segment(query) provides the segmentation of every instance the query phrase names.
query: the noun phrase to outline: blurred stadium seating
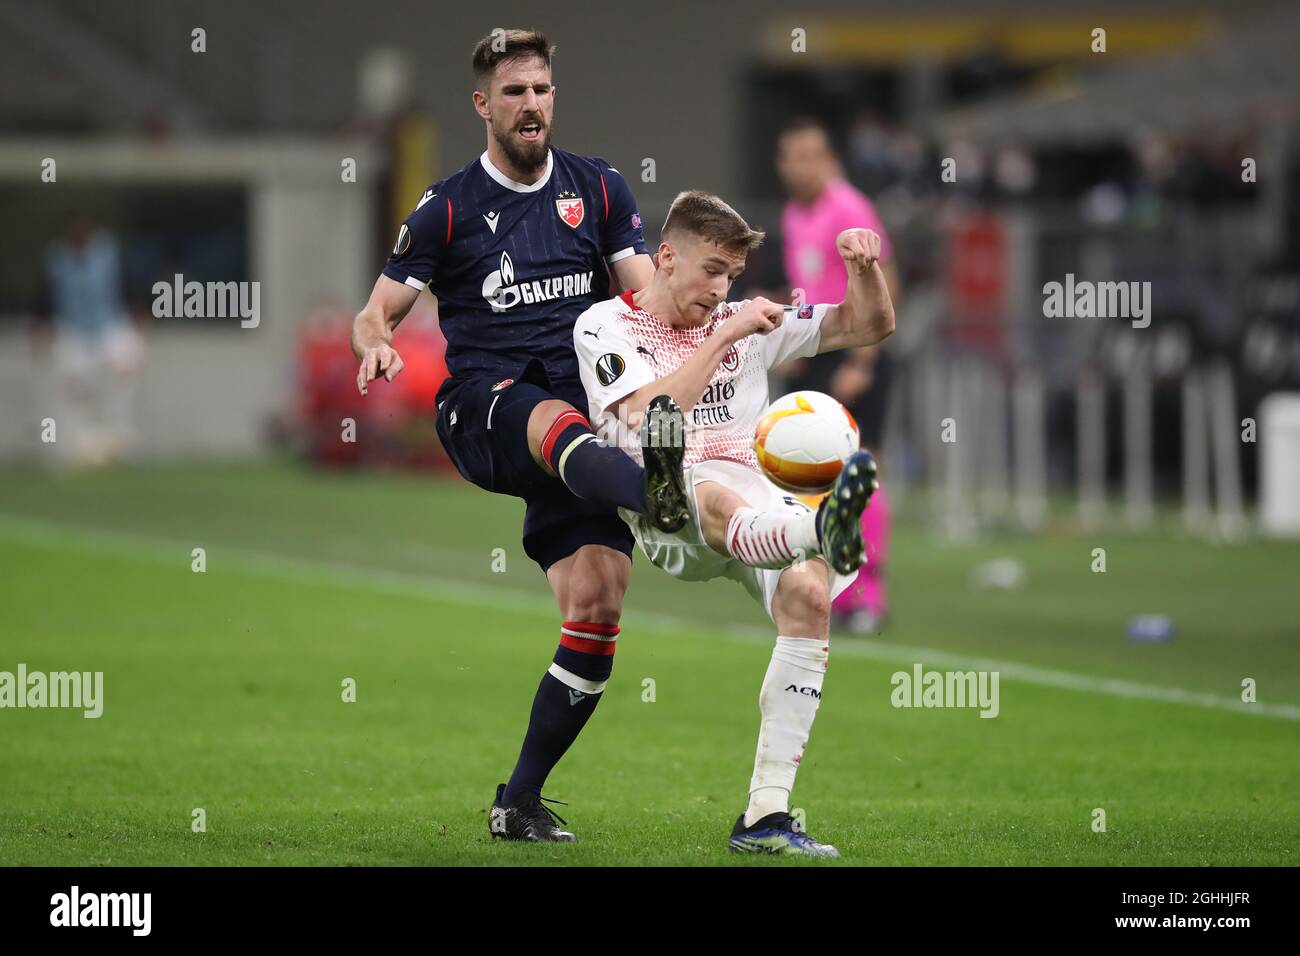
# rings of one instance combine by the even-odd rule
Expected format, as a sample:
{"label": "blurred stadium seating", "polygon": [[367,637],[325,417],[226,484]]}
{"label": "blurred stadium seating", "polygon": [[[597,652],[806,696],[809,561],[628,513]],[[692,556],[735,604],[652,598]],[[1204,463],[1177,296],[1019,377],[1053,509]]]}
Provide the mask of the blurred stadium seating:
{"label": "blurred stadium seating", "polygon": [[[1220,534],[1240,530],[1240,503],[1257,495],[1256,444],[1211,437],[1253,415],[1268,393],[1300,387],[1300,167],[1296,139],[1300,68],[1290,49],[1300,18],[1292,4],[1113,4],[1088,17],[1013,3],[976,13],[937,2],[867,11],[830,2],[797,14],[760,0],[739,30],[727,11],[690,10],[690,31],[672,11],[629,11],[621,30],[642,51],[669,50],[692,68],[657,71],[647,55],[630,87],[620,44],[590,41],[587,16],[574,6],[548,9],[544,26],[558,42],[559,144],[606,157],[632,172],[649,237],[679,188],[713,188],[768,230],[777,249],[780,196],[771,162],[774,132],[794,115],[811,114],[830,126],[852,181],[872,196],[897,244],[905,291],[892,352],[901,362],[888,434],[892,482],[901,494],[919,488],[938,527],[957,533],[985,526],[1042,526],[1048,493],[1082,491],[1084,524],[1102,519],[1097,488],[1124,494],[1126,520],[1143,526],[1151,499],[1193,497],[1188,524]],[[0,399],[23,412],[0,425],[0,460],[34,459],[43,453],[31,424],[45,398],[26,340],[43,313],[39,254],[70,208],[90,203],[128,248],[128,303],[150,337],[153,358],[140,386],[138,459],[262,453],[288,443],[335,462],[355,457],[347,448],[326,452],[310,436],[326,433],[299,414],[331,407],[315,390],[295,401],[299,349],[321,370],[330,345],[302,327],[322,301],[345,313],[361,304],[412,191],[480,152],[482,129],[469,110],[467,49],[485,28],[475,15],[402,0],[371,16],[344,2],[275,4],[0,2],[0,191],[16,212],[1,225],[11,257],[0,315]],[[267,321],[254,335],[148,316],[150,277],[207,270],[263,283]],[[1044,318],[1041,286],[1070,272],[1100,280],[1151,280],[1158,318],[1147,331],[1111,321]],[[965,453],[943,456],[933,422],[946,408],[974,403],[983,409]],[[1200,410],[1202,379],[1218,389],[1201,426],[1184,414],[1185,401]],[[508,5],[492,13],[503,22],[538,21],[532,8]],[[770,283],[776,253],[768,251],[747,287]],[[57,186],[37,178],[43,157],[59,159]],[[344,158],[357,160],[356,183],[339,180]],[[1107,28],[1106,52],[1091,49],[1093,27]],[[955,183],[937,175],[945,158],[956,160]],[[1221,520],[1206,521],[1205,481]],[[795,51],[791,30],[806,30],[807,52]],[[195,28],[204,30],[205,53],[190,49]],[[1242,179],[1244,157],[1255,161],[1254,181]],[[232,198],[193,205],[225,188]]]}

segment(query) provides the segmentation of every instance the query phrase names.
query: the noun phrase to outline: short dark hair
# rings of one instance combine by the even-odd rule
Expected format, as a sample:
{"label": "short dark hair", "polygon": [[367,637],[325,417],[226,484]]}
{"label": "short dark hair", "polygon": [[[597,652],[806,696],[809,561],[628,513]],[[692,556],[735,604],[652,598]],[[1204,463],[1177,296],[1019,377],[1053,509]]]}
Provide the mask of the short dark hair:
{"label": "short dark hair", "polygon": [[476,83],[481,85],[492,76],[498,64],[510,60],[535,57],[541,58],[549,69],[556,48],[542,32],[534,30],[502,30],[498,29],[479,40],[473,49],[472,64]]}
{"label": "short dark hair", "polygon": [[765,236],[765,231],[752,229],[739,213],[717,196],[703,191],[694,190],[679,193],[673,201],[661,232],[661,241],[670,241],[673,235],[684,233],[693,235],[715,243],[731,252],[747,254],[760,246]]}
{"label": "short dark hair", "polygon": [[790,134],[816,131],[822,133],[828,143],[832,143],[832,138],[829,130],[824,123],[810,116],[804,115],[792,118],[781,127],[778,134],[778,140]]}

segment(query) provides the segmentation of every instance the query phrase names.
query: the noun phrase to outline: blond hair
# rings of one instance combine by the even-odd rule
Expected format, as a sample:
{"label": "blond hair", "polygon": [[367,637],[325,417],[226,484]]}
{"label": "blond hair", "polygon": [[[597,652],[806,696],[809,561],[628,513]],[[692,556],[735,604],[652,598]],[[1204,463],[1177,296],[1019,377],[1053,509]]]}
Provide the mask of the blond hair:
{"label": "blond hair", "polygon": [[765,231],[752,229],[742,216],[720,198],[704,191],[693,190],[680,192],[673,201],[661,232],[661,241],[671,241],[675,235],[690,234],[714,243],[733,253],[747,254],[760,246],[765,236]]}

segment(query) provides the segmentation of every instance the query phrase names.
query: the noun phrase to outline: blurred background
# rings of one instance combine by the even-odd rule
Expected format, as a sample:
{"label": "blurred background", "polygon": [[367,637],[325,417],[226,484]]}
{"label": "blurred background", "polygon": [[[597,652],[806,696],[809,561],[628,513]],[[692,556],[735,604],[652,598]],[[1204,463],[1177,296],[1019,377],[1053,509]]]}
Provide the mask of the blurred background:
{"label": "blurred background", "polygon": [[[868,566],[835,606],[835,675],[804,777],[821,813],[862,821],[862,858],[913,863],[1295,863],[1300,692],[1300,56],[1300,8],[1293,2],[920,0],[454,4],[215,0],[0,0],[0,669],[103,670],[109,677],[104,721],[24,710],[0,738],[0,862],[423,862],[454,843],[474,862],[500,862],[480,831],[492,783],[514,757],[531,690],[554,642],[555,603],[520,547],[521,502],[474,489],[448,466],[433,429],[433,396],[445,375],[435,302],[426,292],[395,335],[406,371],[359,398],[347,335],[407,215],[430,183],[477,159],[486,134],[471,106],[471,48],[494,28],[539,27],[557,44],[555,146],[608,159],[633,186],[652,249],[670,201],[683,188],[718,192],[768,235],[733,294],[837,302],[846,281],[833,237],[849,225],[882,232],[898,330],[882,346],[788,366],[772,387],[828,390],[851,408],[881,465],[882,487],[865,514]],[[740,587],[681,583],[637,561],[609,700],[554,778],[558,797],[580,796],[577,819],[614,832],[647,811],[711,831],[749,775],[754,697],[771,644],[770,624]],[[1001,717],[893,709],[889,673],[921,666],[1001,672]],[[185,316],[175,277],[251,292],[214,317]],[[1072,289],[1139,291],[1107,318],[1080,315]],[[189,808],[214,807],[218,841],[191,841]],[[1119,822],[1103,840],[1086,825],[1099,805]],[[356,679],[364,707],[339,706],[340,679]],[[645,674],[661,681],[655,708],[639,695]]]}
{"label": "blurred background", "polygon": [[[557,44],[556,146],[608,158],[633,184],[652,248],[669,201],[682,188],[716,190],[769,235],[735,293],[838,299],[833,233],[863,219],[886,236],[899,330],[881,350],[793,367],[774,386],[829,390],[855,410],[887,476],[891,513],[947,538],[1049,527],[1144,530],[1167,518],[1187,533],[1213,540],[1300,532],[1300,145],[1297,141],[1300,12],[1290,3],[1096,3],[1085,13],[1029,3],[783,3],[754,0],[738,10],[669,3],[607,11],[600,23],[581,5],[494,5],[490,23],[475,10],[396,0],[368,13],[349,3],[88,2],[0,0],[0,430],[0,464],[61,470],[183,462],[292,460],[318,467],[405,467],[454,479],[428,416],[444,369],[435,302],[426,292],[397,335],[408,369],[398,382],[359,400],[346,336],[403,218],[428,184],[473,159],[484,147],[483,123],[471,112],[469,50],[493,26],[540,26]],[[155,285],[179,275],[205,282],[257,282],[260,319],[158,317]],[[1075,281],[1149,283],[1149,321],[1048,315],[1045,284]]]}

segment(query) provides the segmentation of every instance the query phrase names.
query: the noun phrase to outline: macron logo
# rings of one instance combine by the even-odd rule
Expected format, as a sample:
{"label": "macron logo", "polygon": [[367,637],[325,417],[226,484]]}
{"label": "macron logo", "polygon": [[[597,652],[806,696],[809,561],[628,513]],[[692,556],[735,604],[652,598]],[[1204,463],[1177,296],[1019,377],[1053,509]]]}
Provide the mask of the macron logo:
{"label": "macron logo", "polygon": [[431,189],[425,192],[419,201],[416,208],[417,210],[432,199],[437,194]]}
{"label": "macron logo", "polygon": [[491,213],[484,214],[483,217],[494,235],[495,233],[499,217],[499,212],[489,212]]}
{"label": "macron logo", "polygon": [[55,893],[51,898],[50,925],[58,927],[131,927],[135,936],[148,936],[151,929],[151,893],[97,893],[80,894],[78,886],[72,885],[70,893]]}

